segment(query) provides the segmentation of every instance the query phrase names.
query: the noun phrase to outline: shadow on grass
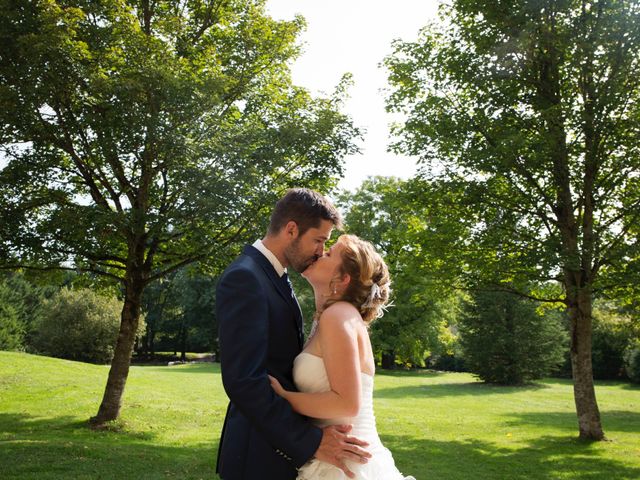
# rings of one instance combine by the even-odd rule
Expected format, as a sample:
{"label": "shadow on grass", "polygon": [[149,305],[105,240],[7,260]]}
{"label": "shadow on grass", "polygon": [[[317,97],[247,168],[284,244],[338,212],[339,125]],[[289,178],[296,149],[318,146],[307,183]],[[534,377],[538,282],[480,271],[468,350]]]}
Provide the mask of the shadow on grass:
{"label": "shadow on grass", "polygon": [[426,378],[433,378],[445,375],[450,375],[456,372],[447,372],[435,370],[425,369],[415,369],[411,370],[397,369],[383,369],[378,367],[376,370],[376,376],[385,376],[405,378],[407,377]]}
{"label": "shadow on grass", "polygon": [[[22,414],[0,414],[0,461],[3,479],[37,480],[50,480],[63,478],[86,479],[216,479],[214,474],[217,439],[203,439],[198,444],[170,445],[155,442],[155,437],[133,432],[92,431],[74,417],[37,418]],[[567,435],[543,436],[535,439],[524,447],[508,448],[480,440],[466,439],[446,441],[413,438],[409,436],[383,435],[382,439],[385,445],[392,450],[398,466],[406,474],[412,474],[419,480],[443,478],[449,480],[490,479],[543,480],[561,478],[592,480],[607,478],[621,480],[640,478],[640,469],[606,457],[597,444],[577,441],[573,433]],[[615,413],[632,425],[640,419],[640,414],[628,412],[607,412],[609,416]],[[574,422],[570,414],[552,414],[552,422]],[[513,421],[543,421],[543,416],[522,414]]]}
{"label": "shadow on grass", "polygon": [[503,479],[542,480],[562,478],[573,478],[583,480],[599,480],[603,479],[630,480],[640,478],[640,468],[629,466],[610,458],[603,457],[594,444],[579,441],[573,437],[557,436],[548,436],[540,437],[524,448],[514,449],[501,447],[478,440],[441,441],[424,439],[418,440],[409,437],[384,435],[381,440],[392,451],[398,467],[406,475],[414,475],[418,480],[439,479],[455,480],[478,479]]}
{"label": "shadow on grass", "polygon": [[622,388],[627,390],[640,391],[640,384],[628,383],[626,383],[622,385]]}
{"label": "shadow on grass", "polygon": [[[575,432],[577,427],[577,417],[575,412],[534,412],[530,413],[509,414],[506,425],[512,426],[517,426],[525,424],[564,430],[568,432]],[[613,410],[603,410],[601,416],[604,430],[606,435],[615,432],[620,432],[631,433],[640,432],[640,412]]]}
{"label": "shadow on grass", "polygon": [[101,430],[91,430],[87,421],[79,421],[77,417],[67,416],[52,418],[35,417],[24,414],[3,414],[0,414],[0,425],[3,439],[10,438],[16,435],[21,435],[27,433],[31,434],[41,432],[45,432],[48,434],[75,435],[81,435],[84,433],[90,433],[97,437],[101,435],[106,438],[112,437],[127,438],[141,440],[154,440],[156,433],[149,431],[128,431],[125,423],[119,422],[115,422],[111,425]]}
{"label": "shadow on grass", "polygon": [[411,385],[388,388],[376,389],[374,396],[376,398],[395,398],[399,399],[410,398],[432,398],[450,396],[470,396],[504,394],[509,394],[526,391],[535,391],[550,388],[546,385],[542,384],[533,384],[521,386],[506,386],[486,384],[479,382],[471,383],[449,383],[422,385]]}
{"label": "shadow on grass", "polygon": [[150,479],[169,478],[192,479],[215,479],[215,458],[217,450],[217,439],[204,439],[197,445],[171,445],[154,443],[155,436],[154,432],[131,432],[126,430],[126,425],[118,431],[91,431],[85,422],[78,421],[76,417],[36,418],[21,414],[0,414],[0,461],[3,479],[44,480],[65,478],[82,479]]}
{"label": "shadow on grass", "polygon": [[[615,380],[599,380],[597,379],[593,381],[596,388],[601,387],[616,387],[621,388],[627,390],[631,390],[640,391],[640,384],[635,384],[627,380],[613,379]],[[562,378],[550,377],[543,379],[544,383],[552,385],[561,385],[572,386],[574,381],[570,378]]]}

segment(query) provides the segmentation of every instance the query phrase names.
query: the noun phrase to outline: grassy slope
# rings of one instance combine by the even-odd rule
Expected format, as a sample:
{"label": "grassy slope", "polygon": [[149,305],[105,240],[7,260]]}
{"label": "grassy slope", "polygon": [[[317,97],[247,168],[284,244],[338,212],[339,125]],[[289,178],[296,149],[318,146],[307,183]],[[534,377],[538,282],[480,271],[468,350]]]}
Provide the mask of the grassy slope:
{"label": "grassy slope", "polygon": [[[227,401],[220,382],[219,365],[203,364],[166,367],[132,367],[126,391],[121,421],[115,431],[94,432],[86,428],[86,420],[97,411],[109,368],[17,353],[0,352],[0,477],[10,479],[89,479],[155,478],[212,479],[219,435]],[[392,373],[380,372],[376,378],[375,401],[379,430],[384,443],[391,449],[401,470],[422,480],[432,479],[640,479],[640,388],[617,382],[598,383],[597,393],[609,442],[583,443],[576,440],[577,432],[571,385],[568,381],[550,380],[535,386],[516,388],[486,386],[475,381],[470,375],[432,372]]]}

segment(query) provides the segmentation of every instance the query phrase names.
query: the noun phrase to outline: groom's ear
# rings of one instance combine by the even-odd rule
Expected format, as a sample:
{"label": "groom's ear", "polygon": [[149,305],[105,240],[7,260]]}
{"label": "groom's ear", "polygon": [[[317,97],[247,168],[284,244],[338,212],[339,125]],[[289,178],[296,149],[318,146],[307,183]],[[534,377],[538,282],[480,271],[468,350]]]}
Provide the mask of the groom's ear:
{"label": "groom's ear", "polygon": [[295,221],[291,220],[285,225],[284,230],[287,237],[292,237],[293,239],[297,238],[299,231],[297,223]]}

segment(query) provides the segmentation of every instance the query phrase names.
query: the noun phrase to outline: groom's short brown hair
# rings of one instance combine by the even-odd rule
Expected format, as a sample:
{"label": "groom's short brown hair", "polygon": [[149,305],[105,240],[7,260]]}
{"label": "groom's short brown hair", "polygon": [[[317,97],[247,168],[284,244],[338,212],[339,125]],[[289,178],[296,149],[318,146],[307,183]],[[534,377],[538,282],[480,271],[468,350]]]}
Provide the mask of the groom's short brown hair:
{"label": "groom's short brown hair", "polygon": [[340,213],[338,211],[327,198],[315,191],[304,188],[295,188],[289,190],[276,204],[271,216],[268,233],[272,235],[277,234],[290,221],[294,221],[298,225],[299,235],[304,234],[308,229],[319,227],[321,220],[329,220],[338,228],[342,228],[342,221]]}

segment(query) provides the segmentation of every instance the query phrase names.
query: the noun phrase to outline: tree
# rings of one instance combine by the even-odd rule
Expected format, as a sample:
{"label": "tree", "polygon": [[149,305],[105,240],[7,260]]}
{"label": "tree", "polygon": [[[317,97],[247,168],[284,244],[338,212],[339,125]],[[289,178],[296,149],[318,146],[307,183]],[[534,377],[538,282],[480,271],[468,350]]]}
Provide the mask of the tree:
{"label": "tree", "polygon": [[170,348],[180,353],[181,361],[186,360],[187,351],[203,352],[209,351],[217,355],[218,351],[215,339],[217,332],[217,323],[215,317],[215,287],[216,279],[198,272],[196,266],[188,266],[173,273],[164,281],[156,283],[145,290],[143,300],[147,328],[141,343],[140,353],[154,356],[157,341],[165,348]]}
{"label": "tree", "polygon": [[422,251],[421,235],[428,227],[418,204],[412,201],[410,182],[391,177],[369,177],[354,193],[344,192],[339,197],[339,204],[345,212],[345,223],[347,231],[373,243],[384,258],[389,268],[392,282],[392,304],[381,319],[375,321],[370,331],[375,353],[379,355],[383,368],[393,368],[396,363],[424,366],[427,355],[442,353],[443,346],[440,337],[445,333],[450,321],[457,313],[457,301],[451,292],[435,283]]}
{"label": "tree", "polygon": [[562,363],[566,336],[561,323],[561,317],[550,312],[544,313],[539,312],[534,301],[520,297],[508,292],[491,292],[479,290],[472,295],[472,299],[465,304],[464,312],[458,323],[461,343],[464,353],[465,365],[485,382],[512,385],[525,384],[548,375]]}
{"label": "tree", "polygon": [[194,269],[188,268],[180,272],[180,282],[178,283],[179,301],[182,306],[183,313],[176,338],[176,346],[181,355],[182,361],[186,360],[186,350],[199,352],[210,351],[218,353],[216,337],[218,330],[217,322],[215,316],[215,295],[216,279],[200,274]]}
{"label": "tree", "polygon": [[591,360],[592,304],[594,297],[631,282],[633,270],[625,267],[633,259],[637,273],[638,243],[635,239],[640,221],[640,165],[638,129],[640,125],[640,6],[637,1],[556,0],[503,2],[480,0],[455,0],[442,10],[442,25],[427,27],[416,43],[396,42],[394,52],[387,60],[392,88],[387,108],[406,114],[406,120],[396,128],[396,150],[421,157],[423,164],[423,199],[435,217],[449,227],[442,231],[448,235],[455,227],[465,232],[459,237],[449,236],[445,263],[463,268],[466,283],[491,283],[496,289],[513,290],[522,285],[557,283],[563,287],[559,295],[543,291],[521,293],[540,300],[564,303],[570,323],[572,372],[580,438],[604,439],[593,383]]}
{"label": "tree", "polygon": [[35,326],[38,322],[41,313],[43,301],[55,294],[59,288],[53,284],[61,279],[55,279],[50,276],[40,276],[38,284],[23,272],[0,273],[0,349],[30,350],[35,332]]}
{"label": "tree", "polygon": [[18,310],[12,301],[13,297],[6,283],[2,282],[0,285],[0,350],[19,350],[24,348],[25,324],[21,322]]}
{"label": "tree", "polygon": [[170,275],[151,284],[145,289],[142,299],[142,309],[145,313],[146,324],[146,328],[137,352],[140,355],[144,355],[153,358],[156,352],[156,341],[157,337],[162,331],[162,322],[167,305],[171,300],[171,295],[173,284],[171,280],[175,276],[176,272],[170,273]]}
{"label": "tree", "polygon": [[152,282],[196,260],[215,272],[238,248],[238,243],[250,236],[282,191],[292,185],[328,190],[342,171],[341,158],[355,149],[352,139],[358,133],[339,109],[341,88],[332,99],[316,99],[291,84],[287,62],[298,53],[295,38],[305,22],[299,17],[289,22],[275,21],[264,13],[264,1],[87,1],[2,1],[0,12],[0,40],[4,46],[0,61],[0,141],[7,164],[0,173],[0,260],[6,268],[72,269],[107,277],[121,285],[124,300],[119,333],[103,399],[92,424],[97,427],[118,417],[139,319],[143,289]]}

